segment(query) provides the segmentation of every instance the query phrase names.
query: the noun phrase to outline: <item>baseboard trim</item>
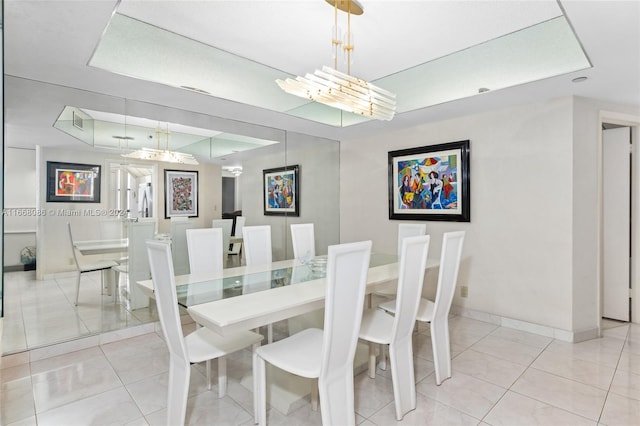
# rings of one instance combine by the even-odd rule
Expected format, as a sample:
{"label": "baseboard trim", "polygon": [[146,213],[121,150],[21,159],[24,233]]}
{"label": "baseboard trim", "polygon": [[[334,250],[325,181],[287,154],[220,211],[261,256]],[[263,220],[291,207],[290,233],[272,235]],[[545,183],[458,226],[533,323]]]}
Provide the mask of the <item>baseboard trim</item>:
{"label": "baseboard trim", "polygon": [[597,338],[601,335],[598,328],[587,329],[574,332],[533,323],[500,316],[470,309],[459,306],[453,305],[451,309],[452,313],[464,317],[478,320],[505,327],[519,330],[567,342],[576,343]]}

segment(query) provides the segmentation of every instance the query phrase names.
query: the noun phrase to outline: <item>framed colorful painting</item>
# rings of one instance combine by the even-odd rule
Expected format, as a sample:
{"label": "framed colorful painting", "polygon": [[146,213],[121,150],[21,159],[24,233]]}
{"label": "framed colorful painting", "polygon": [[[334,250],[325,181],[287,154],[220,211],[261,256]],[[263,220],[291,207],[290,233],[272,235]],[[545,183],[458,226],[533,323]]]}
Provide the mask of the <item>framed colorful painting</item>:
{"label": "framed colorful painting", "polygon": [[436,221],[451,221],[470,222],[470,216],[469,140],[461,141],[394,151],[388,152],[389,219]]}
{"label": "framed colorful painting", "polygon": [[264,193],[263,197],[264,215],[276,215],[299,216],[299,166],[297,165],[283,167],[263,170]]}
{"label": "framed colorful painting", "polygon": [[198,217],[198,171],[165,170],[164,174],[165,178],[165,218],[180,217]]}
{"label": "framed colorful painting", "polygon": [[100,202],[101,165],[95,165],[71,163],[55,162],[47,161],[47,191],[46,202],[53,202],[96,203]]}

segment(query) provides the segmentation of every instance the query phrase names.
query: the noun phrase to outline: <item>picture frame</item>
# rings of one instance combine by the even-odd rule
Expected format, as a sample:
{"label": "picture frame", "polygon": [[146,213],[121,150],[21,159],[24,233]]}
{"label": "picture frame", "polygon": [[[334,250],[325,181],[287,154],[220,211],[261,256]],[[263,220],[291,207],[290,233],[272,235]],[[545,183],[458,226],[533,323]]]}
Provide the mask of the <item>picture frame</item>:
{"label": "picture frame", "polygon": [[299,175],[299,165],[288,166],[263,170],[263,199],[264,215],[299,216],[299,186],[300,182]]}
{"label": "picture frame", "polygon": [[198,171],[172,170],[164,170],[165,186],[164,190],[165,200],[165,219],[176,217],[198,217],[198,202],[199,198],[198,175]]}
{"label": "picture frame", "polygon": [[393,151],[388,152],[388,172],[389,218],[397,220],[445,221],[470,222],[470,153],[469,140],[452,142]]}
{"label": "picture frame", "polygon": [[101,165],[46,161],[47,170],[46,172],[47,186],[46,202],[89,203],[100,203],[101,195]]}

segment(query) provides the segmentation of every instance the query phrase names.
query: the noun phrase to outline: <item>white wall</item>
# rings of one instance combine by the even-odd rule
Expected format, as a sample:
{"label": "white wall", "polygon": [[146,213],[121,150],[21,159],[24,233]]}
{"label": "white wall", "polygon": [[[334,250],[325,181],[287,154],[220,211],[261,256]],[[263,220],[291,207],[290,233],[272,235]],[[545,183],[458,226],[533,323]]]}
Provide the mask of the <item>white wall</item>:
{"label": "white wall", "polygon": [[36,205],[36,192],[35,188],[36,178],[36,169],[35,150],[11,148],[7,147],[5,151],[4,175],[6,184],[4,188],[4,207],[6,211],[4,218],[4,266],[12,266],[21,265],[20,252],[23,247],[36,245],[35,235],[36,223],[35,209]]}
{"label": "white wall", "polygon": [[456,230],[467,230],[463,255],[464,259],[458,284],[468,286],[468,299],[457,296],[453,303],[465,308],[564,330],[572,330],[572,281],[573,213],[571,188],[573,180],[572,98],[564,98],[551,101],[468,116],[381,135],[363,140],[341,141],[341,242],[372,239],[375,251],[396,252],[397,221],[388,220],[387,151],[470,139],[471,223],[427,222],[427,228],[432,237],[430,257],[439,258],[442,232]]}

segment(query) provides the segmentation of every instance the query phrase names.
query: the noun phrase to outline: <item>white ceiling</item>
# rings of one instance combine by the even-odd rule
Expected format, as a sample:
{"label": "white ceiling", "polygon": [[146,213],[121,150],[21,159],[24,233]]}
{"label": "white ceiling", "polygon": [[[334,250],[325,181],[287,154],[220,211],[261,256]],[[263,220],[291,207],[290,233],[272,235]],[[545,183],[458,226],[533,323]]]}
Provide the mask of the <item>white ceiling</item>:
{"label": "white ceiling", "polygon": [[[123,113],[154,120],[164,120],[161,116],[154,116],[155,105],[164,105],[192,112],[178,115],[186,126],[200,121],[199,127],[228,132],[230,128],[217,128],[222,124],[236,123],[236,132],[260,133],[256,126],[242,126],[242,122],[336,139],[362,136],[490,109],[567,95],[585,96],[640,107],[640,1],[441,1],[361,0],[365,14],[351,18],[356,38],[356,57],[351,73],[372,81],[411,67],[554,17],[564,11],[593,67],[580,71],[399,114],[390,122],[371,121],[343,128],[321,124],[286,114],[108,72],[87,66],[114,11],[152,24],[290,74],[303,75],[327,63],[330,52],[329,39],[333,10],[324,0],[258,1],[122,0],[62,1],[4,0],[6,146],[62,145],[78,143],[71,138],[50,129],[65,104],[113,113]],[[72,89],[80,89],[115,97],[89,96]],[[587,76],[589,80],[577,84],[570,81],[577,76]],[[220,117],[227,120],[203,120],[202,116]]]}

